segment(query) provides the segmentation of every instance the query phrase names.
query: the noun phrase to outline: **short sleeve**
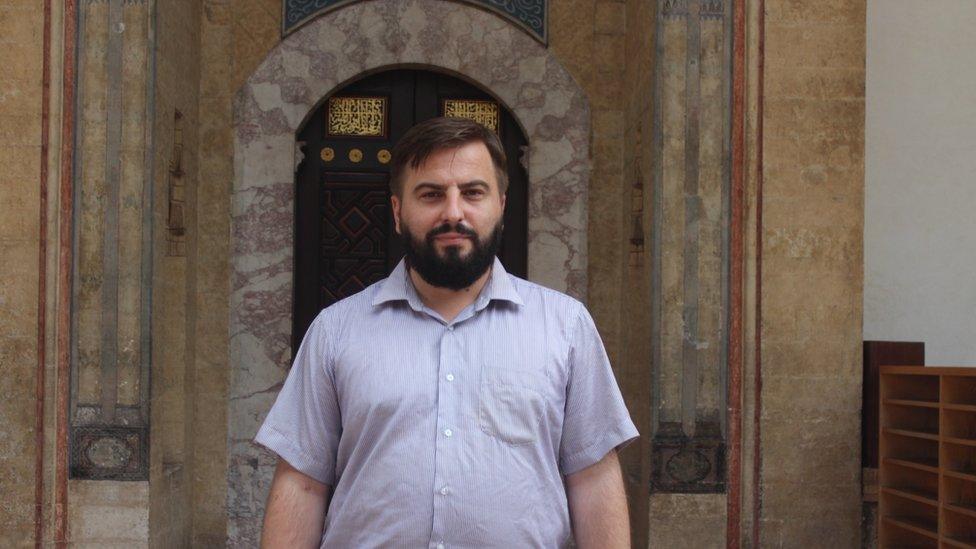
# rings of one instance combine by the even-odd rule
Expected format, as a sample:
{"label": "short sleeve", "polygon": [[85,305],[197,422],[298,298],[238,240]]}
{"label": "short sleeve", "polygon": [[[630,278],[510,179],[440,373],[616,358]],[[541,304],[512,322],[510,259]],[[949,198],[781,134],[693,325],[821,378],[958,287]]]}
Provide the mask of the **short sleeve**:
{"label": "short sleeve", "polygon": [[285,382],[274,404],[255,438],[255,442],[274,452],[296,469],[322,483],[332,485],[335,479],[335,468],[338,443],[341,432],[341,421],[332,371],[332,355],[320,315],[311,325],[301,345]]}
{"label": "short sleeve", "polygon": [[577,317],[569,355],[569,381],[567,385],[565,412],[559,460],[562,473],[568,476],[598,462],[612,449],[623,447],[639,435],[626,408],[604,347],[592,318],[585,308],[581,306]]}

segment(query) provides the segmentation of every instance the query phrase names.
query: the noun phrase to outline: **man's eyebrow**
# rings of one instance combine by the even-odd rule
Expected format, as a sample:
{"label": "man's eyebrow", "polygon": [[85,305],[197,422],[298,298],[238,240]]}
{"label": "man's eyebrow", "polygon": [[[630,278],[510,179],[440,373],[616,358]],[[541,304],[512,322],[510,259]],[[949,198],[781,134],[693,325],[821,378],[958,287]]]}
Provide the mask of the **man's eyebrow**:
{"label": "man's eyebrow", "polygon": [[[419,192],[425,190],[445,190],[449,185],[426,181],[417,184],[414,188],[414,192]],[[459,189],[463,191],[472,188],[480,187],[486,190],[491,189],[487,182],[478,179],[458,184]]]}

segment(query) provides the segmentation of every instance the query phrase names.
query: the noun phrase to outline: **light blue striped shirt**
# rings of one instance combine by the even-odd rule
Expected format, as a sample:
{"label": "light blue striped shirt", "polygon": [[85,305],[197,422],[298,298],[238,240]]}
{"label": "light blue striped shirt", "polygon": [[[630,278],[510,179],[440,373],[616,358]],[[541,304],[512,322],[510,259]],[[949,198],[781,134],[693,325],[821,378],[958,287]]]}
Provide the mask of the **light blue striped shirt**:
{"label": "light blue striped shirt", "polygon": [[490,278],[478,298],[449,323],[421,302],[402,261],[388,278],[323,310],[309,328],[285,383],[255,439],[301,472],[334,488],[320,547],[360,548],[365,547],[562,547],[572,539],[563,477],[596,463],[612,449],[632,441],[638,434],[628,414],[592,318],[580,301],[508,274],[496,258]]}

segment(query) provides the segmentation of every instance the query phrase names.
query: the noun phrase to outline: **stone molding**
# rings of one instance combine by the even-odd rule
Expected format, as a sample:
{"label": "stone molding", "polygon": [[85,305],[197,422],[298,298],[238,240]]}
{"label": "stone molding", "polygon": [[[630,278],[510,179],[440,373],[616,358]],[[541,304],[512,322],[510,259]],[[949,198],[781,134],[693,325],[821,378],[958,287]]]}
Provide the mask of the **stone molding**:
{"label": "stone molding", "polygon": [[440,0],[377,0],[330,11],[283,39],[268,55],[237,94],[234,105],[234,177],[232,193],[232,262],[230,309],[230,386],[228,440],[228,541],[231,546],[255,546],[259,538],[265,498],[275,463],[274,457],[250,442],[279,391],[290,364],[293,245],[293,197],[297,131],[322,101],[346,83],[368,74],[395,68],[419,68],[447,73],[474,83],[493,95],[514,114],[529,141],[528,278],[584,300],[587,286],[587,194],[589,171],[590,114],[585,94],[554,56],[542,45],[505,20],[471,5]]}

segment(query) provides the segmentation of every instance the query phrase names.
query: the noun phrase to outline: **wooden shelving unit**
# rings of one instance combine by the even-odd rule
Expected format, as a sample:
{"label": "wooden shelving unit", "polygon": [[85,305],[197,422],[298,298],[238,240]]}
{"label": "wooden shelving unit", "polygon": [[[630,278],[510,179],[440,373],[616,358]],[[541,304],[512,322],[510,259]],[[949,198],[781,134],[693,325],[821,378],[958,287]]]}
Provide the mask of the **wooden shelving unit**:
{"label": "wooden shelving unit", "polygon": [[913,547],[943,549],[976,549],[976,368],[904,366],[885,366],[880,369],[879,474],[879,548]]}

